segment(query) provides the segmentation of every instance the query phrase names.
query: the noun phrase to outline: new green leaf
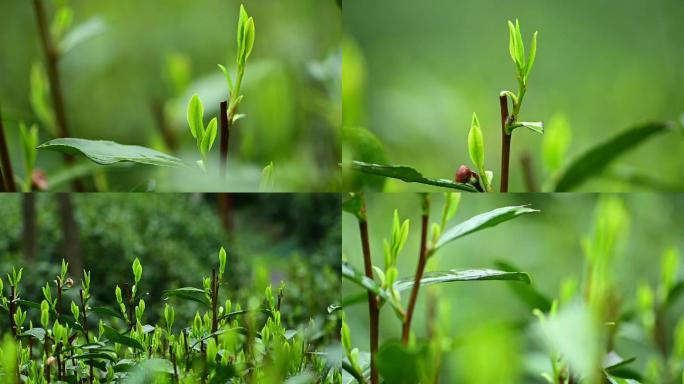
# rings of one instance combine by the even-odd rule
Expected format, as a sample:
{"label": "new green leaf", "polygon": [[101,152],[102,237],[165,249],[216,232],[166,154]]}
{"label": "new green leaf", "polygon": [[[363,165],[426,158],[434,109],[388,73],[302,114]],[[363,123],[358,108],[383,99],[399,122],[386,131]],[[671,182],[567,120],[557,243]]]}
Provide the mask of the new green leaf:
{"label": "new green leaf", "polygon": [[437,242],[433,251],[450,242],[467,235],[487,228],[493,227],[503,222],[511,220],[521,215],[531,213],[538,212],[538,210],[530,208],[526,206],[509,206],[495,209],[491,211],[477,215],[445,231]]}

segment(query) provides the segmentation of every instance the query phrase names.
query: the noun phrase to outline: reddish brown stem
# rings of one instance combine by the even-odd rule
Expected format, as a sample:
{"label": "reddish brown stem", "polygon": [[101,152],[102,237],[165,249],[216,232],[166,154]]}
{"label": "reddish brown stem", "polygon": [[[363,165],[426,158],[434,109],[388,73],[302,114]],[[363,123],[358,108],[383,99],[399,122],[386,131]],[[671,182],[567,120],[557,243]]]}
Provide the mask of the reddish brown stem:
{"label": "reddish brown stem", "polygon": [[[212,268],[212,284],[211,288],[212,292],[212,321],[211,332],[216,334],[218,327],[218,312],[217,308],[218,300],[218,280],[216,270]],[[218,344],[218,335],[214,335],[214,339]]]}
{"label": "reddish brown stem", "polygon": [[220,130],[221,134],[220,149],[220,166],[221,178],[226,176],[227,161],[229,144],[230,122],[232,120],[232,116],[229,116],[228,109],[228,102],[223,100],[220,104]]}
{"label": "reddish brown stem", "polygon": [[501,115],[501,132],[502,138],[501,161],[501,175],[500,192],[508,192],[509,169],[510,153],[511,134],[508,133],[506,129],[507,123],[509,116],[507,98],[505,94],[499,96]]}
{"label": "reddish brown stem", "polygon": [[9,317],[10,325],[12,336],[16,338],[17,336],[17,326],[14,319],[14,315],[16,311],[16,291],[14,286],[10,286],[11,293],[10,291],[9,313],[8,311]]}
{"label": "reddish brown stem", "polygon": [[57,307],[58,319],[60,319],[61,321],[62,315],[62,285],[59,279],[57,281],[57,299],[58,299],[57,303]]}
{"label": "reddish brown stem", "polygon": [[[371,384],[375,384],[379,383],[379,378],[376,361],[376,357],[378,348],[379,330],[379,312],[377,299],[373,293],[368,290],[368,301],[370,324],[370,342],[371,364]],[[368,278],[373,279],[372,261],[369,241],[368,226],[366,215],[365,201],[362,196],[362,202],[361,213],[359,217],[359,228],[362,246],[362,250],[364,259],[364,268],[365,274]]]}
{"label": "reddish brown stem", "polygon": [[[7,143],[4,131],[4,123],[3,125],[1,110],[0,112],[0,158],[1,162],[0,173],[0,191],[16,192],[16,187],[14,180],[13,172]],[[4,174],[4,181],[1,179]]]}
{"label": "reddish brown stem", "polygon": [[[50,91],[53,107],[56,119],[57,132],[58,136],[63,138],[70,136],[68,125],[64,100],[61,81],[58,68],[59,64],[59,50],[54,45],[51,39],[45,10],[43,0],[33,0],[34,7],[43,50],[45,55],[47,72]],[[72,186],[75,190],[79,192],[83,191],[82,183],[78,179],[74,179]],[[65,155],[64,158],[66,165],[71,166],[74,162],[74,157],[70,155]]]}
{"label": "reddish brown stem", "polygon": [[427,231],[429,216],[429,201],[427,195],[423,195],[423,211],[421,219],[421,241],[419,253],[419,259],[414,279],[414,283],[409,300],[407,310],[406,317],[403,324],[402,331],[402,340],[404,344],[408,343],[410,332],[412,319],[420,286],[420,282],[424,273],[425,267],[427,260]]}

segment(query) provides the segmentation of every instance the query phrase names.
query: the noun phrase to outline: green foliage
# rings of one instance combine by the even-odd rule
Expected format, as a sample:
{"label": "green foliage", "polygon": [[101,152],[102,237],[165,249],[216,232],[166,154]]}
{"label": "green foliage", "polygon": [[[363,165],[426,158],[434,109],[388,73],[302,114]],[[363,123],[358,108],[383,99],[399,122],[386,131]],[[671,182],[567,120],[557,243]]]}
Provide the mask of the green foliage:
{"label": "green foliage", "polygon": [[460,183],[445,179],[435,179],[424,177],[420,172],[413,168],[406,166],[371,164],[358,161],[353,161],[350,168],[364,173],[398,179],[410,183],[417,183],[443,187],[471,192],[475,192],[478,190],[470,184]]}
{"label": "green foliage", "polygon": [[471,127],[468,136],[468,149],[471,160],[478,170],[483,181],[484,188],[489,191],[491,190],[491,183],[486,176],[484,162],[484,142],[482,133],[477,115],[473,112]]}
{"label": "green foliage", "polygon": [[[248,301],[248,311],[241,311],[240,305],[230,314],[232,304],[228,299],[225,306],[218,305],[220,278],[213,282],[211,291],[202,290],[203,294],[207,294],[213,305],[195,311],[191,327],[174,326],[175,314],[173,305],[165,304],[163,324],[146,323],[146,300],[136,298],[136,287],[141,283],[143,267],[136,257],[131,268],[134,284],[131,292],[122,293],[120,286],[115,288],[115,297],[127,324],[123,328],[116,317],[100,316],[98,331],[89,331],[88,323],[92,323],[94,314],[105,313],[90,306],[85,295],[79,303],[72,301],[70,307],[71,317],[63,314],[61,308],[50,308],[49,302],[54,299],[48,288],[43,292],[48,296],[39,305],[17,299],[17,309],[10,313],[18,331],[16,342],[12,336],[6,333],[1,349],[2,358],[0,371],[6,378],[21,374],[31,382],[85,380],[97,383],[112,382],[150,382],[152,377],[159,382],[196,382],[201,381],[242,383],[261,382],[275,384],[297,377],[305,376],[322,383],[339,383],[340,369],[328,360],[325,353],[318,352],[314,348],[330,337],[330,329],[324,329],[312,319],[311,323],[294,329],[286,328],[281,298],[289,294],[285,285],[280,286],[277,303],[268,286],[264,297],[252,296]],[[56,283],[58,300],[71,288],[67,262],[63,262]],[[39,310],[42,328],[34,328],[32,323],[25,329],[28,311]],[[13,285],[21,283],[21,269],[7,276]],[[220,252],[219,269],[225,268],[225,252]],[[126,317],[131,312],[135,314],[134,318]]]}
{"label": "green foliage", "polygon": [[[442,232],[448,221],[455,215],[460,203],[460,194],[444,194],[445,201],[440,222],[433,224],[432,246],[427,245],[426,233],[428,224],[426,219],[430,211],[430,197],[422,193],[421,244],[427,248],[421,250],[419,262],[414,276],[399,278],[397,258],[408,238],[410,228],[408,220],[401,221],[397,209],[393,215],[390,240],[383,239],[385,269],[372,265],[374,273],[372,278],[359,271],[350,263],[345,261],[342,266],[342,277],[362,288],[377,300],[379,308],[388,302],[402,326],[403,342],[391,340],[384,343],[375,356],[370,357],[376,361],[378,372],[385,382],[400,383],[438,382],[442,353],[452,350],[449,339],[437,337],[427,342],[416,340],[411,332],[410,324],[419,287],[459,281],[507,280],[530,284],[530,275],[520,272],[483,269],[432,271],[425,272],[426,260],[442,246],[456,239],[536,210],[522,206],[516,207],[505,207],[484,213]],[[342,367],[358,383],[367,383],[369,374],[360,364],[358,350],[352,347],[349,329],[343,324],[342,337],[348,363]],[[344,204],[344,210],[356,216],[360,223],[366,222],[365,202],[362,194],[353,194]],[[400,292],[411,289],[411,298],[407,309],[402,306]],[[342,299],[346,306],[362,301],[355,298]],[[363,254],[367,259],[371,255]]]}
{"label": "green foliage", "polygon": [[562,114],[556,114],[551,119],[548,125],[548,130],[544,137],[542,144],[542,154],[544,165],[548,173],[553,174],[558,171],[565,164],[568,149],[570,144],[572,134],[569,123],[566,116]]}
{"label": "green foliage", "polygon": [[37,147],[39,149],[59,152],[74,155],[83,156],[98,164],[105,165],[109,165],[121,162],[130,162],[149,165],[172,167],[184,167],[183,161],[175,157],[145,147],[133,145],[123,145],[111,141],[79,139],[75,138],[58,138],[44,143]]}
{"label": "green foliage", "polygon": [[602,171],[614,160],[619,156],[642,143],[648,139],[660,133],[663,133],[671,129],[671,125],[663,123],[652,123],[634,127],[622,132],[602,143],[596,145],[575,159],[565,168],[555,186],[555,192],[567,192],[577,187],[590,178],[598,174]]}
{"label": "green foliage", "polygon": [[34,63],[31,68],[30,77],[30,102],[34,113],[45,129],[52,135],[56,135],[55,117],[47,101],[48,83],[45,73],[41,65],[37,63]]}
{"label": "green foliage", "polygon": [[351,127],[345,126],[342,130],[342,138],[343,148],[342,152],[343,158],[342,171],[343,183],[346,189],[354,191],[359,191],[367,189],[372,190],[382,190],[385,184],[385,178],[370,174],[357,172],[348,164],[355,160],[372,164],[386,164],[388,160],[383,144],[371,131],[365,128],[353,126]]}
{"label": "green foliage", "polygon": [[217,117],[212,118],[208,125],[204,127],[204,107],[198,95],[193,95],[188,105],[187,114],[187,119],[191,134],[196,140],[197,148],[200,153],[201,159],[198,164],[202,169],[206,171],[207,160],[208,154],[212,147],[217,135]]}

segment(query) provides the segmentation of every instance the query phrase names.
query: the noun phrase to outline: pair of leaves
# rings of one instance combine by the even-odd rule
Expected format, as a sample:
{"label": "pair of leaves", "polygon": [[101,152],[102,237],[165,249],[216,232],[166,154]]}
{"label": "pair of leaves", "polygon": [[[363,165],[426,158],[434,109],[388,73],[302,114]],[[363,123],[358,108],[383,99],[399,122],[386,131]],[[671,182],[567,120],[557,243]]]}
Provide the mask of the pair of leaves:
{"label": "pair of leaves", "polygon": [[534,33],[530,48],[530,52],[526,61],[525,56],[525,50],[519,23],[517,19],[514,25],[511,21],[508,21],[509,33],[509,50],[511,57],[516,65],[519,77],[523,84],[527,84],[527,79],[532,68],[536,57],[537,43],[537,38],[538,32]]}
{"label": "pair of leaves", "polygon": [[73,138],[59,138],[44,143],[37,147],[38,149],[55,151],[73,155],[84,156],[89,159],[98,164],[105,165],[109,165],[121,162],[131,162],[151,165],[173,167],[183,167],[184,165],[181,159],[145,147],[133,145],[123,145],[112,141],[92,140]]}
{"label": "pair of leaves", "polygon": [[252,50],[255,38],[255,27],[253,18],[248,15],[243,5],[241,5],[237,31],[237,62],[238,66],[243,66],[247,59],[250,55]]}
{"label": "pair of leaves", "polygon": [[199,152],[204,160],[212,147],[217,135],[217,119],[215,116],[205,128],[203,119],[204,117],[204,107],[198,96],[195,93],[188,104],[187,115],[187,120],[192,136],[196,139]]}
{"label": "pair of leaves", "polygon": [[352,161],[349,165],[343,164],[343,167],[348,165],[351,169],[365,173],[398,179],[410,183],[418,183],[454,189],[471,192],[477,192],[477,189],[471,185],[463,183],[458,183],[445,179],[433,179],[425,177],[416,169],[406,166],[372,164],[359,161]]}

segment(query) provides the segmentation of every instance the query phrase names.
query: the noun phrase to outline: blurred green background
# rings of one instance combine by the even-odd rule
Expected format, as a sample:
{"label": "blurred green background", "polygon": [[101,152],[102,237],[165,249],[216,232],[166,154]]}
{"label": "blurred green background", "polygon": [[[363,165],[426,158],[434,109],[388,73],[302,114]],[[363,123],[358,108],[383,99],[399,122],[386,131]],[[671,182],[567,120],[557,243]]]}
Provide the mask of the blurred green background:
{"label": "blurred green background", "polygon": [[[494,261],[502,260],[529,274],[535,287],[548,298],[558,297],[561,283],[572,276],[581,283],[586,265],[580,241],[593,232],[595,207],[601,196],[596,194],[543,194],[483,195],[463,194],[457,214],[447,229],[473,216],[503,206],[529,204],[541,212],[523,216],[467,236],[445,246],[429,259],[426,271],[455,269],[496,268]],[[456,351],[444,357],[441,382],[479,383],[504,381],[486,381],[485,377],[508,377],[510,383],[543,383],[540,372],[550,370],[545,347],[535,335],[537,320],[526,305],[511,292],[512,282],[483,281],[447,283],[422,288],[419,293],[412,329],[418,339],[426,338],[428,327],[442,324],[453,339]],[[681,233],[684,223],[681,213],[684,209],[684,197],[676,194],[622,194],[630,219],[630,225],[623,251],[619,253],[611,273],[615,276],[622,311],[628,312],[636,306],[637,287],[640,283],[657,284],[660,276],[661,255],[669,247],[678,248],[680,256],[680,265],[684,264],[684,238]],[[401,220],[410,219],[410,233],[405,246],[398,257],[399,278],[413,276],[417,264],[420,239],[420,200],[418,194],[368,193],[367,200],[369,235],[374,264],[384,269],[382,239],[391,237],[393,209],[397,209]],[[626,357],[637,356],[637,361],[631,366],[641,372],[656,352],[640,342],[644,336],[628,324],[622,325],[616,349]],[[345,308],[346,320],[350,327],[353,345],[363,351],[368,351],[368,309],[365,300]],[[357,220],[349,214],[343,214],[343,254],[357,270],[364,271]],[[384,305],[380,318],[380,342],[401,338],[401,324],[388,305]],[[442,194],[431,194],[431,222],[439,222],[444,199]],[[350,297],[361,291],[357,286],[345,279],[342,285],[343,297]],[[680,300],[671,314],[680,314],[669,320],[674,324],[684,311],[684,301]],[[402,293],[402,302],[405,308],[409,295],[409,290]],[[680,266],[679,279],[684,277]]]}
{"label": "blurred green background", "polygon": [[[42,296],[40,288],[57,275],[62,257],[70,262],[70,275],[78,285],[80,278],[80,265],[92,273],[93,306],[113,306],[115,286],[132,280],[131,263],[137,256],[143,265],[142,287],[153,321],[160,314],[162,291],[186,286],[202,287],[202,277],[211,276],[211,268],[218,266],[218,252],[221,246],[225,247],[228,257],[223,295],[244,307],[248,299],[262,296],[266,286],[271,283],[275,290],[283,280],[286,284],[283,317],[292,327],[313,318],[320,321],[328,318],[327,307],[338,301],[340,285],[339,271],[341,238],[339,196],[328,194],[105,194],[4,194],[0,199],[0,269],[3,276],[14,267],[24,267],[24,277],[21,286],[21,298],[39,301]],[[184,321],[194,314],[194,301],[180,305],[176,315]],[[33,232],[27,229],[30,217],[34,218]],[[32,196],[35,216],[27,207]],[[316,289],[317,295],[308,294]]]}
{"label": "blurred green background", "polygon": [[[73,8],[75,26],[97,17],[105,26],[104,30],[65,54],[59,64],[72,136],[90,139],[107,139],[123,143],[149,146],[168,152],[172,151],[160,133],[158,108],[162,109],[166,125],[178,143],[173,153],[191,163],[200,158],[186,123],[186,108],[191,96],[197,92],[205,106],[205,117],[217,116],[219,101],[227,97],[227,84],[216,64],[223,64],[235,73],[236,28],[240,1],[211,0],[193,1],[171,0],[162,2],[125,0],[113,2],[69,1],[45,1],[50,19],[55,14],[56,4],[69,3]],[[231,177],[230,191],[258,191],[261,169],[271,161],[275,163],[276,189],[286,191],[330,191],[338,188],[341,55],[340,51],[341,11],[334,1],[302,0],[284,2],[275,0],[244,0],[244,4],[256,24],[256,43],[247,64],[243,86],[244,100],[239,109],[247,115],[231,133]],[[20,121],[30,124],[38,122],[29,104],[30,70],[34,63],[44,63],[32,2],[3,0],[0,4],[0,102],[8,134],[17,174],[21,175],[18,125]],[[149,188],[174,191],[226,190],[225,186],[187,182],[189,174],[165,174],[152,167],[110,167],[109,188],[120,191]],[[38,166],[50,173],[62,167],[61,154],[39,151]],[[210,166],[216,167],[219,139],[210,159]],[[40,143],[52,138],[42,129]],[[149,180],[157,182],[151,188]]]}
{"label": "blurred green background", "polygon": [[[347,1],[344,6],[343,120],[345,127],[362,126],[373,132],[385,146],[387,157],[369,157],[365,160],[413,166],[429,177],[452,179],[460,163],[470,165],[467,149],[467,136],[473,111],[478,114],[484,133],[487,169],[493,169],[498,187],[500,162],[500,129],[499,92],[505,89],[517,92],[514,64],[509,56],[507,20],[519,19],[527,50],[534,31],[539,31],[537,56],[520,116],[524,120],[549,122],[555,114],[563,114],[569,122],[573,133],[568,159],[626,129],[645,122],[679,120],[684,112],[684,49],[684,34],[680,25],[684,15],[684,2],[677,0],[639,1],[584,0],[567,2],[535,0],[514,1],[432,0],[420,2],[379,0],[371,2]],[[677,190],[684,190],[684,142],[679,134],[666,133],[648,141],[642,146],[620,158],[616,173],[631,171],[658,179]],[[510,191],[525,191],[519,159],[526,150],[532,155],[533,168],[539,179],[545,176],[541,154],[542,136],[522,129],[512,140]],[[606,177],[594,179],[579,188],[585,191],[658,190],[663,188]],[[425,190],[426,186],[389,181],[385,190]],[[356,148],[343,148],[345,160],[349,160]]]}

